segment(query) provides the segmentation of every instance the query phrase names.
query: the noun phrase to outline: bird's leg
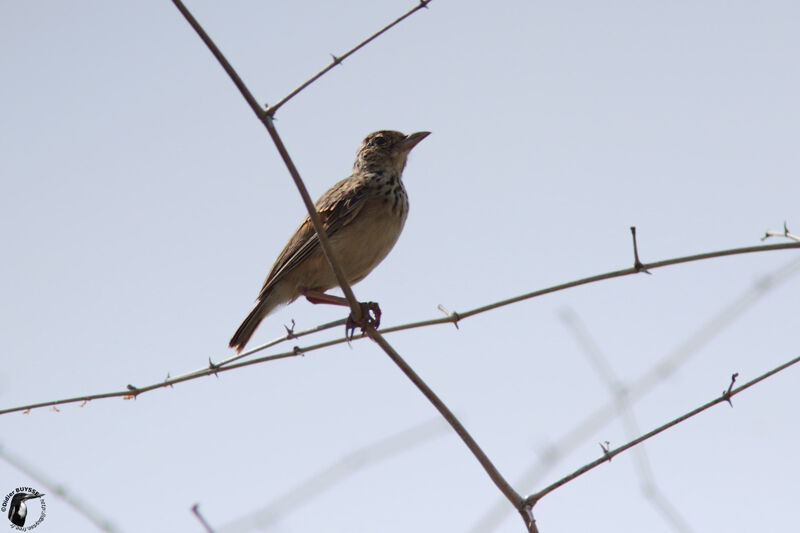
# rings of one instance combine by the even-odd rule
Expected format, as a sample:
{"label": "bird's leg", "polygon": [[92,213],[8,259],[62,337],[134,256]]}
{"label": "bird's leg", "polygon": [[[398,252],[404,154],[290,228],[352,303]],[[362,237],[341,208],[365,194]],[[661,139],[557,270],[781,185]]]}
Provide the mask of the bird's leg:
{"label": "bird's leg", "polygon": [[[361,309],[361,318],[358,322],[353,318],[352,314],[348,317],[346,325],[346,337],[352,340],[354,331],[356,327],[360,327],[363,333],[365,327],[369,325],[377,329],[380,324],[380,319],[382,314],[378,303],[374,302],[359,302]],[[299,292],[312,304],[328,304],[345,306],[349,306],[349,301],[345,298],[317,291],[304,289]]]}

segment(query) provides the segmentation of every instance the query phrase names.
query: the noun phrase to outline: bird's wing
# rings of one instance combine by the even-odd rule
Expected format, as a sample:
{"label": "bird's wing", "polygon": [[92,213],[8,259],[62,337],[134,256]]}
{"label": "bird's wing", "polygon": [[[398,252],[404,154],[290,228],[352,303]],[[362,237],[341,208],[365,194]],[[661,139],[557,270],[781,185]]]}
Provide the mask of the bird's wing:
{"label": "bird's wing", "polygon": [[[351,222],[363,208],[363,192],[365,188],[363,182],[356,182],[349,177],[336,184],[320,197],[315,206],[321,218],[326,234],[330,237]],[[265,281],[259,296],[260,300],[271,287],[318,249],[319,245],[319,239],[307,215],[280,253]]]}

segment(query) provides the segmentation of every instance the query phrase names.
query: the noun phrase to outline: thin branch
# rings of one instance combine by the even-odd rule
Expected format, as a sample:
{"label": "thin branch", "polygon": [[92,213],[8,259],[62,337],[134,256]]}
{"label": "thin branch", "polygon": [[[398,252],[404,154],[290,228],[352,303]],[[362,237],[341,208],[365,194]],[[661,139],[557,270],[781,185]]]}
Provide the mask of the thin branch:
{"label": "thin branch", "polygon": [[[300,355],[349,341],[344,337],[327,341],[303,347],[295,346],[292,350],[235,363],[212,363],[205,367],[141,387],[110,392],[35,403],[8,408],[0,409],[0,415],[16,412],[73,403],[84,403],[94,400],[118,397],[132,399],[144,393],[206,376],[214,375],[239,368]],[[637,273],[633,268],[589,277],[539,290],[479,307],[463,313],[452,313],[453,316],[414,322],[381,329],[379,333],[384,334],[442,324],[449,324],[469,317],[528,299],[590,283]],[[800,243],[784,243],[778,244],[719,251],[667,260],[644,265],[648,269],[713,258],[746,253],[761,252],[792,248],[800,248]],[[632,386],[629,392],[633,396],[648,390],[654,380],[658,380],[666,373],[672,372],[678,363],[667,358]],[[284,336],[271,342],[243,353],[243,357],[288,339]],[[307,334],[342,324],[341,320],[308,329]],[[610,408],[604,407],[592,416],[596,417],[603,416]],[[773,282],[768,279],[762,283],[768,284]],[[363,337],[357,337],[352,340],[358,340]],[[576,428],[580,434],[584,432]],[[231,359],[241,359],[237,356]]]}
{"label": "thin branch", "polygon": [[256,115],[260,118],[264,115],[264,111],[255,99],[237,73],[210,37],[201,26],[180,0],[173,0],[173,3],[190,25],[196,32],[207,46],[237,87],[244,98]]}
{"label": "thin branch", "polygon": [[[636,274],[642,269],[649,270],[679,264],[727,256],[796,248],[800,248],[800,243],[783,243],[774,245],[764,245],[723,250],[663,260],[648,264],[641,264],[637,267],[609,272],[564,283],[526,293],[513,297],[501,300],[462,312],[449,311],[441,305],[437,306],[447,316],[382,328],[379,333],[384,334],[436,325],[447,324],[451,323],[457,326],[462,319],[526,300],[552,293],[596,282]],[[259,347],[241,354],[237,359],[264,348]],[[279,341],[269,345],[276,345]]]}
{"label": "thin branch", "polygon": [[266,113],[273,117],[278,109],[291,99],[327,73],[353,54],[390,29],[423,8],[427,8],[429,3],[433,0],[420,0],[417,6],[413,8],[360,43],[342,55],[338,56],[331,54],[332,58],[332,62],[326,67],[298,87],[274,105],[267,108]]}
{"label": "thin branch", "polygon": [[[465,312],[461,312],[457,315],[462,319],[493,309],[528,299],[582,285],[604,280],[636,274],[640,271],[634,267],[593,276],[535,291],[497,302]],[[800,243],[780,243],[782,244],[745,247],[705,253],[654,262],[640,265],[642,269],[650,270],[673,265],[727,256],[770,251],[774,250],[800,248]],[[440,319],[440,322],[451,322],[451,319]],[[392,327],[387,329],[383,332],[393,331]]]}
{"label": "thin branch", "polygon": [[328,261],[342,290],[350,305],[353,317],[356,322],[361,318],[361,311],[353,292],[334,256],[333,251],[313,202],[300,176],[273,123],[272,113],[268,114],[259,106],[255,99],[238,74],[203,28],[183,4],[181,0],[173,0],[174,4],[207,46],[237,87],[258,118],[266,128],[289,172],[300,194],[309,214],[310,220],[319,239],[320,247]]}
{"label": "thin branch", "polygon": [[732,397],[770,377],[800,362],[799,356],[778,366],[756,378],[730,391],[726,391],[721,395],[697,408],[690,411],[625,444],[617,448],[609,450],[600,458],[587,464],[568,475],[526,498],[525,503],[532,507],[545,496],[560,487],[570,482],[627,450],[671,428],[722,402],[726,402]]}
{"label": "thin branch", "polygon": [[367,335],[381,347],[393,361],[431,402],[452,427],[476,457],[497,487],[517,510],[522,509],[522,498],[502,476],[481,448],[451,411],[403,359],[373,327],[367,326],[366,331]]}

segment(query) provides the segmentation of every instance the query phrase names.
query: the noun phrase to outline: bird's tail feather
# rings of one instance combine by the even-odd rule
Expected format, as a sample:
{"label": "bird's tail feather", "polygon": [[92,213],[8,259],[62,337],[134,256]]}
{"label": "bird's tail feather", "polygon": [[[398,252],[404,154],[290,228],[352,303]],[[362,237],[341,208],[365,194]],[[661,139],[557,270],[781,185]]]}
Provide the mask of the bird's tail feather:
{"label": "bird's tail feather", "polygon": [[276,291],[269,291],[267,294],[262,296],[241,324],[229,342],[229,346],[236,349],[236,353],[241,353],[263,319],[277,307],[281,304],[286,302],[287,298],[281,298],[282,295],[276,293]]}

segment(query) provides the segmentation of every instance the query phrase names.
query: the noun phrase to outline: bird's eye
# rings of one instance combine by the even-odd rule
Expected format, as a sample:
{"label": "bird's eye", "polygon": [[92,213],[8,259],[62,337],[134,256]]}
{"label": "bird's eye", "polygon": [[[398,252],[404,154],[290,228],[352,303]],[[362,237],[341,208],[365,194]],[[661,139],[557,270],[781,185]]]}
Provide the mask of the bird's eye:
{"label": "bird's eye", "polygon": [[377,146],[385,146],[387,142],[386,138],[382,136],[378,136],[373,139],[373,144]]}

